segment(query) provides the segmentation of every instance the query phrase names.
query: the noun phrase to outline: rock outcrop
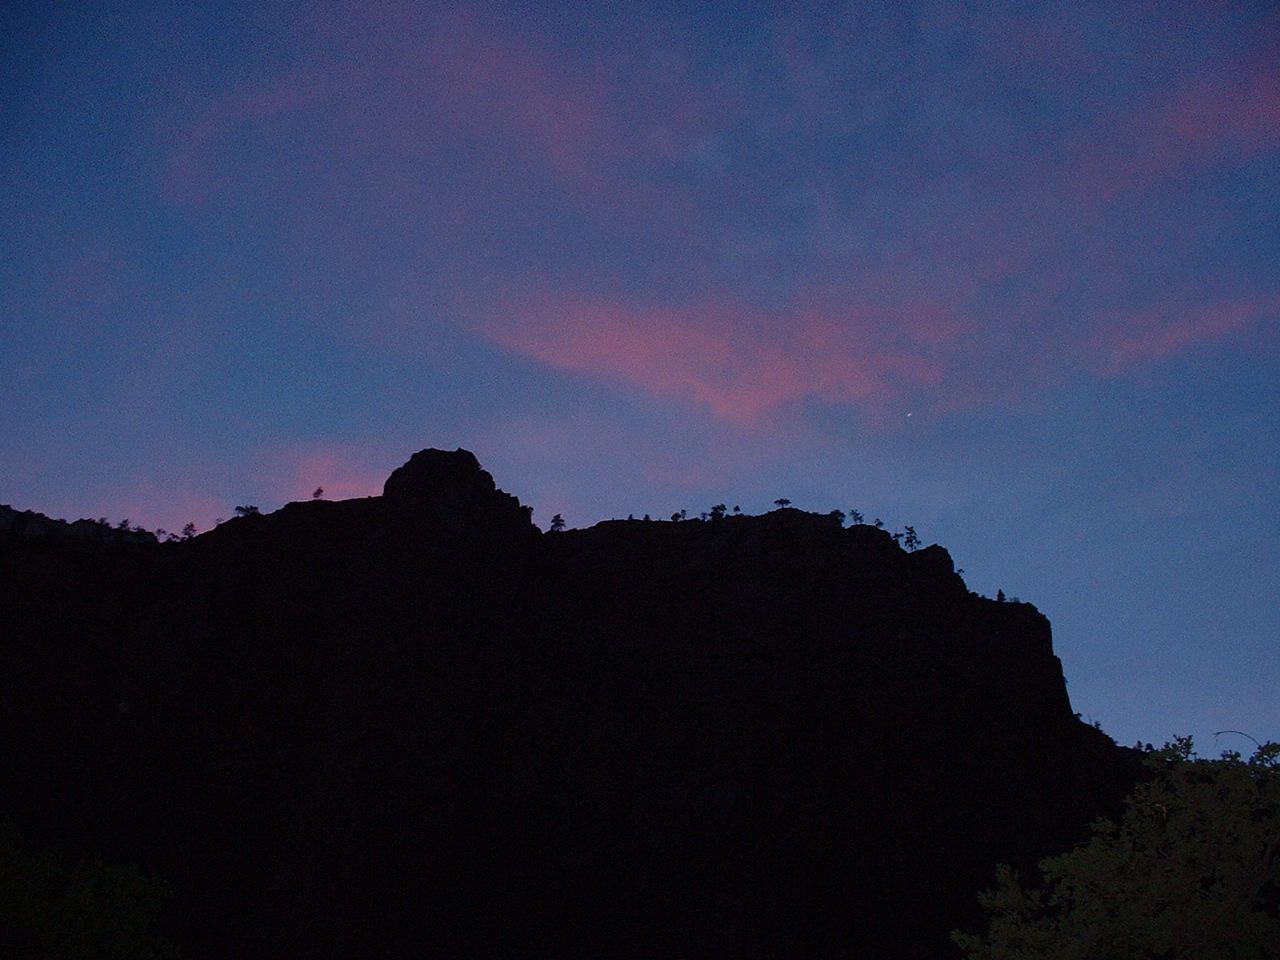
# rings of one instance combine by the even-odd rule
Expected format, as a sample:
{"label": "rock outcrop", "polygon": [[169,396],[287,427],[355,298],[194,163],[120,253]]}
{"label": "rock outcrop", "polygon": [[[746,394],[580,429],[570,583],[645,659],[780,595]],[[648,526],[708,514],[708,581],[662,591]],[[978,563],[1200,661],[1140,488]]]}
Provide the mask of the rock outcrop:
{"label": "rock outcrop", "polygon": [[407,463],[393,471],[384,485],[383,500],[387,508],[427,516],[444,529],[457,533],[477,528],[493,530],[532,531],[530,512],[521,506],[517,498],[497,489],[492,476],[484,470],[471,452],[460,449],[451,453],[436,449],[428,449],[414,454]]}
{"label": "rock outcrop", "polygon": [[0,807],[36,845],[141,865],[169,881],[178,897],[165,922],[188,956],[692,957],[953,957],[947,930],[976,922],[975,896],[1001,860],[1026,865],[1085,836],[1088,820],[1116,804],[1137,774],[1134,757],[1073,716],[1046,619],[1029,604],[992,602],[969,592],[941,546],[905,553],[885,532],[795,510],[681,523],[621,521],[545,535],[467,452],[422,451],[389,477],[382,498],[293,504],[272,514],[239,518],[191,541],[129,545],[25,537],[0,528],[0,581],[7,586],[0,644]]}

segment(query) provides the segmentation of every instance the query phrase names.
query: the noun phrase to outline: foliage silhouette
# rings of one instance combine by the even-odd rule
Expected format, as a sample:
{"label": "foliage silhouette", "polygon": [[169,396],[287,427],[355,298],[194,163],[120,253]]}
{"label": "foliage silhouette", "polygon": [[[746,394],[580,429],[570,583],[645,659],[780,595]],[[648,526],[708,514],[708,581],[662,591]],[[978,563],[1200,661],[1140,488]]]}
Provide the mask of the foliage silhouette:
{"label": "foliage silhouette", "polygon": [[1091,842],[1040,863],[1045,889],[1027,889],[1008,865],[997,868],[997,888],[980,894],[979,902],[992,915],[987,933],[975,935],[954,931],[951,938],[970,960],[1088,960],[1094,958],[1249,960],[1273,957],[1280,940],[1280,744],[1262,744],[1248,762],[1232,751],[1215,762],[1196,757],[1190,737],[1183,737],[1146,758],[1154,777],[1134,790],[1118,823],[1105,819],[1095,822]]}
{"label": "foliage silhouette", "polygon": [[44,960],[176,960],[180,955],[176,946],[150,932],[158,914],[171,895],[165,883],[145,876],[134,866],[108,865],[96,860],[67,868],[51,855],[29,854],[22,850],[16,829],[9,822],[0,823],[0,954],[10,958],[38,957]]}

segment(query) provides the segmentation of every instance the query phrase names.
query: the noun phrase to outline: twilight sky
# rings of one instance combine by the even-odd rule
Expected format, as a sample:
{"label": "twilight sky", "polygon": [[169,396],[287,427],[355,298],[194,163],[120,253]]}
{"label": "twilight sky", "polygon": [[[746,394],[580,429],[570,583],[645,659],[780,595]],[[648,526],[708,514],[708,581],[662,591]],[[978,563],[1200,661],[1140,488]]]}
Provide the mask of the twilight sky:
{"label": "twilight sky", "polygon": [[377,494],[387,473],[421,447],[466,447],[545,524],[558,511],[575,527],[613,516],[699,512],[720,501],[760,513],[783,495],[806,510],[856,509],[949,547],[972,589],[1030,599],[1052,619],[1074,707],[1125,744],[1194,733],[1205,752],[1252,746],[1222,728],[1280,740],[1280,14],[1273,3],[799,5],[611,3],[440,5],[420,3],[17,3],[0,10],[0,501],[70,519],[103,516],[173,529],[192,519],[203,529],[247,501],[271,510],[322,485],[332,498]]}

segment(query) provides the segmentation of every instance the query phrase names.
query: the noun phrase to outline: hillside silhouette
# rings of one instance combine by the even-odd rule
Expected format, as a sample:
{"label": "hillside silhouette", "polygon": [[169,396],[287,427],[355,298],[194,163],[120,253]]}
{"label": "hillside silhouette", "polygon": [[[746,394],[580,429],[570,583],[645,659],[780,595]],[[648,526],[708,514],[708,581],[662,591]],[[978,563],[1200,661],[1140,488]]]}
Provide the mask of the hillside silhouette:
{"label": "hillside silhouette", "polygon": [[44,517],[0,524],[0,580],[6,587],[0,650],[0,809],[33,845],[145,868],[175,893],[161,925],[190,958],[368,957],[955,958],[947,931],[979,921],[976,895],[1001,861],[1027,866],[1086,837],[1090,819],[1115,807],[1137,777],[1137,758],[1073,715],[1047,621],[1031,604],[994,602],[969,592],[942,546],[904,551],[885,530],[791,509],[686,522],[613,521],[545,535],[467,451],[423,450],[391,475],[380,498],[292,503],[271,514],[247,513],[191,540],[75,535]]}

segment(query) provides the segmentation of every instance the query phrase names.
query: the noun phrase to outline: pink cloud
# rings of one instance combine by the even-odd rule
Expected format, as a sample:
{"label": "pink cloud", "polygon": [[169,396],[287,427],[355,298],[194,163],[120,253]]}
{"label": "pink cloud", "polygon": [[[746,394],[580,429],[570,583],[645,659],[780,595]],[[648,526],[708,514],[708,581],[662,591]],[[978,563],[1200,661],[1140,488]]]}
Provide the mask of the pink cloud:
{"label": "pink cloud", "polygon": [[[169,159],[168,192],[183,202],[198,201],[227,180],[222,167],[232,162],[219,151],[238,132],[265,141],[293,114],[305,114],[313,127],[303,148],[329,153],[308,176],[335,178],[332,184],[298,184],[294,190],[314,189],[317,203],[348,187],[338,171],[360,170],[362,190],[372,179],[390,196],[430,202],[447,206],[437,218],[467,220],[477,216],[465,190],[467,173],[456,169],[459,155],[469,151],[486,178],[492,176],[486,165],[502,165],[514,185],[529,173],[550,178],[564,188],[564,198],[620,218],[643,219],[652,231],[656,213],[666,211],[665,229],[676,232],[696,217],[681,192],[632,176],[639,162],[675,160],[724,115],[725,103],[711,103],[692,81],[669,72],[658,77],[622,56],[607,67],[469,11],[430,16],[394,3],[376,14],[325,26],[327,56],[314,58],[308,71],[293,71],[269,83],[233,90],[197,113],[177,140]],[[445,190],[430,189],[432,163],[447,161],[450,177],[463,181]]]}
{"label": "pink cloud", "polygon": [[1216,341],[1253,325],[1280,322],[1280,295],[1197,304],[1172,303],[1156,308],[1121,315],[1112,320],[1112,327],[1102,338],[1103,364],[1113,373],[1136,363],[1173,356],[1201,344]]}
{"label": "pink cloud", "polygon": [[[716,418],[747,427],[779,408],[811,397],[874,407],[921,385],[938,385],[944,373],[940,364],[915,344],[935,342],[955,335],[944,310],[928,307],[913,315],[876,317],[857,308],[810,304],[776,316],[748,308],[728,298],[672,307],[544,296],[529,307],[508,308],[501,319],[480,324],[479,332],[501,346],[562,370],[628,383],[653,395],[706,407]],[[906,343],[889,342],[905,336]]]}
{"label": "pink cloud", "polygon": [[605,113],[606,86],[600,76],[558,64],[511,35],[459,12],[428,24],[362,22],[352,28],[369,34],[342,38],[335,42],[350,54],[378,37],[378,31],[411,30],[407,37],[383,38],[390,48],[371,60],[338,55],[304,73],[295,71],[266,84],[238,88],[218,98],[192,123],[170,157],[171,178],[178,189],[191,188],[211,176],[216,145],[239,127],[278,121],[285,115],[311,109],[324,110],[330,121],[354,128],[358,138],[347,146],[356,151],[374,143],[413,155],[432,154],[441,142],[457,142],[467,136],[533,151],[556,173],[567,178],[584,178],[616,148],[621,135]]}
{"label": "pink cloud", "polygon": [[430,40],[402,63],[397,75],[414,94],[427,97],[446,112],[450,120],[479,134],[531,143],[556,173],[573,179],[589,175],[616,147],[620,136],[611,126],[605,102],[607,88],[602,77],[540,55],[509,33],[479,24],[473,17],[457,13],[437,23]]}
{"label": "pink cloud", "polygon": [[[690,305],[666,306],[543,295],[528,306],[507,308],[476,330],[500,346],[557,369],[635,387],[652,396],[704,408],[716,419],[739,428],[757,428],[785,409],[809,399],[854,405],[873,423],[894,422],[908,408],[949,412],[1016,396],[1059,379],[1073,368],[1088,367],[1116,376],[1140,363],[1166,358],[1280,318],[1280,295],[1178,305],[1110,315],[1102,324],[1082,324],[1074,335],[1047,340],[1026,317],[982,321],[962,311],[925,301],[888,308],[873,308],[834,298],[818,299],[773,314],[745,307],[730,298],[708,299]],[[1032,301],[1025,305],[1032,316],[1046,306]]]}
{"label": "pink cloud", "polygon": [[333,77],[292,73],[265,85],[243,85],[219,97],[201,111],[194,122],[188,122],[169,155],[165,189],[171,198],[183,202],[198,203],[203,201],[210,182],[217,180],[216,153],[220,142],[245,125],[260,129],[264,123],[324,103],[331,94]]}
{"label": "pink cloud", "polygon": [[1149,188],[1152,182],[1220,163],[1240,163],[1280,149],[1280,54],[1280,44],[1271,43],[1250,57],[1202,75],[1169,93],[1165,98],[1149,108],[1113,118],[1090,135],[1076,150],[1077,190],[1087,197],[1106,201],[1126,190]]}

